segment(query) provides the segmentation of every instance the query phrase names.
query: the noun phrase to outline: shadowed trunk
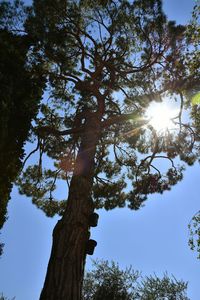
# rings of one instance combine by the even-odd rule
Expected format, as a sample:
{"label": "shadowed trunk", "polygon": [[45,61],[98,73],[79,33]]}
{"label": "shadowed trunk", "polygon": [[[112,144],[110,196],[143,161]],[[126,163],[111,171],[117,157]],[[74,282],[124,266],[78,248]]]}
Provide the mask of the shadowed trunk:
{"label": "shadowed trunk", "polygon": [[100,129],[100,121],[95,113],[88,113],[85,122],[85,130],[81,137],[81,144],[79,152],[77,156],[74,173],[70,184],[69,193],[66,210],[61,220],[59,220],[54,229],[53,234],[53,243],[44,286],[39,300],[81,300],[81,288],[83,279],[86,254],[86,245],[89,238],[89,227],[88,222],[89,216],[93,211],[93,203],[91,197],[91,190],[93,182],[94,168],[94,158],[97,144],[99,139]]}

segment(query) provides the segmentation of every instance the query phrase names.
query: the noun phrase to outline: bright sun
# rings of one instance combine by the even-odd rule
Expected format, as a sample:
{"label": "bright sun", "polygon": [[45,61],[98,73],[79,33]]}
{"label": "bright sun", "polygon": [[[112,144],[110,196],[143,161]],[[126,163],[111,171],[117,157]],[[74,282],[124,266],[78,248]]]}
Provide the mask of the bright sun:
{"label": "bright sun", "polygon": [[173,108],[168,105],[164,103],[152,103],[147,110],[146,115],[146,117],[150,120],[149,123],[153,128],[159,132],[160,131],[164,131],[167,129],[172,129],[174,126],[174,122],[173,124],[172,118],[176,117],[178,113],[177,114],[177,109]]}

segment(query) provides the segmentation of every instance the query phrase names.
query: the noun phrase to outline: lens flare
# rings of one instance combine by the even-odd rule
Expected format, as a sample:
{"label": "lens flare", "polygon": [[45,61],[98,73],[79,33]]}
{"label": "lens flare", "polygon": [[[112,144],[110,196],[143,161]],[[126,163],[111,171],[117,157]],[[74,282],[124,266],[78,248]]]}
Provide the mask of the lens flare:
{"label": "lens flare", "polygon": [[171,129],[174,127],[173,118],[177,117],[178,113],[178,110],[169,106],[169,105],[162,103],[152,103],[147,110],[146,115],[146,116],[149,121],[149,125],[151,125],[155,130],[159,132],[162,131],[166,131],[167,129]]}

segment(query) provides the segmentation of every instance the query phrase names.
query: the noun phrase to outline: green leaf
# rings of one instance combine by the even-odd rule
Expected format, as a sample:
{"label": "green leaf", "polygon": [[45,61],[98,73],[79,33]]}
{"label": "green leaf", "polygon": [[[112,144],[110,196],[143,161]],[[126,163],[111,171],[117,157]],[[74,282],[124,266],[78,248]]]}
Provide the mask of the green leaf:
{"label": "green leaf", "polygon": [[193,96],[192,99],[192,105],[196,105],[200,104],[200,92],[199,92]]}

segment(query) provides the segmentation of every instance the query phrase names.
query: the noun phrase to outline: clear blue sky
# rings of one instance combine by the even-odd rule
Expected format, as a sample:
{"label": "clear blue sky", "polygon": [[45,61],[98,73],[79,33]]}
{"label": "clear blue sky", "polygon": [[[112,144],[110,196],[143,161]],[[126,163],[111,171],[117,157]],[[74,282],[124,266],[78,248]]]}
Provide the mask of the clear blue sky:
{"label": "clear blue sky", "polygon": [[[100,218],[98,227],[92,230],[92,237],[99,242],[93,258],[116,260],[122,268],[131,264],[136,269],[142,271],[143,276],[155,273],[160,276],[166,271],[179,279],[189,281],[188,296],[193,300],[200,300],[200,287],[199,283],[200,273],[200,261],[196,259],[196,254],[191,251],[187,245],[188,235],[187,226],[191,217],[200,209],[200,186],[199,182],[200,166],[196,165],[187,169],[184,180],[173,188],[172,191],[164,193],[164,195],[155,195],[150,197],[144,208],[137,212],[126,209],[116,209],[109,212],[99,211]],[[3,229],[1,237],[5,243],[4,254],[0,260],[0,291],[10,298],[16,296],[16,300],[38,300],[43,283],[51,247],[51,234],[57,219],[48,219],[42,212],[32,205],[30,199],[19,195],[14,187],[9,207],[9,219]],[[182,23],[188,20],[195,0],[165,0],[164,5],[165,11],[170,18]],[[87,258],[87,268],[91,268],[91,257]]]}

